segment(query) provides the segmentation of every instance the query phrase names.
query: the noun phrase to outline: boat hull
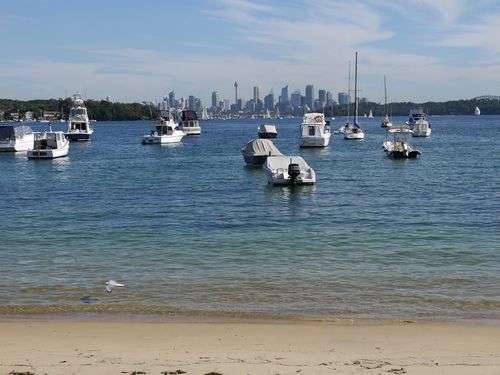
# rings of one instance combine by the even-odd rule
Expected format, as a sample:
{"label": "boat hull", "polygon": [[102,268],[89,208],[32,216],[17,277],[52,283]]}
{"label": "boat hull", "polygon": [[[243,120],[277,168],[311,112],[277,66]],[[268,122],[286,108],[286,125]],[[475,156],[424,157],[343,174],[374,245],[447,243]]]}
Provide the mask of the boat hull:
{"label": "boat hull", "polygon": [[329,144],[330,137],[330,133],[326,134],[322,137],[301,137],[300,142],[300,147],[304,148],[307,147],[327,147]]}
{"label": "boat hull", "polygon": [[64,147],[66,148],[58,149],[40,149],[28,150],[27,155],[28,159],[52,159],[62,157],[64,157],[68,155],[69,147]]}
{"label": "boat hull", "polygon": [[268,139],[273,139],[277,137],[277,133],[263,132],[259,132],[258,135],[259,138]]}
{"label": "boat hull", "polygon": [[415,159],[419,154],[420,156],[421,152],[417,150],[414,150],[410,151],[389,151],[388,154],[389,157],[395,159]]}
{"label": "boat hull", "polygon": [[201,127],[180,127],[180,129],[184,131],[185,135],[195,136],[200,135],[201,135]]}
{"label": "boat hull", "polygon": [[349,140],[360,140],[364,139],[365,136],[363,132],[356,132],[358,133],[350,132],[344,132],[344,139]]}
{"label": "boat hull", "polygon": [[162,145],[167,144],[177,143],[181,142],[182,138],[183,138],[184,134],[179,135],[175,134],[173,135],[164,135],[160,136],[156,135],[145,135],[142,140],[141,143],[144,145],[149,145],[158,144]]}
{"label": "boat hull", "polygon": [[89,141],[91,138],[91,134],[93,133],[65,133],[66,138],[70,141]]}
{"label": "boat hull", "polygon": [[0,141],[0,152],[20,152],[27,151],[33,148],[34,144],[34,138],[33,134],[26,136],[24,139],[20,140],[18,139],[14,141]]}
{"label": "boat hull", "polygon": [[262,166],[265,162],[268,156],[269,155],[254,155],[252,156],[243,154],[244,159],[246,164],[253,166]]}
{"label": "boat hull", "polygon": [[423,130],[421,131],[417,130],[413,130],[412,136],[415,137],[430,137],[431,133],[431,129],[426,129],[428,130]]}

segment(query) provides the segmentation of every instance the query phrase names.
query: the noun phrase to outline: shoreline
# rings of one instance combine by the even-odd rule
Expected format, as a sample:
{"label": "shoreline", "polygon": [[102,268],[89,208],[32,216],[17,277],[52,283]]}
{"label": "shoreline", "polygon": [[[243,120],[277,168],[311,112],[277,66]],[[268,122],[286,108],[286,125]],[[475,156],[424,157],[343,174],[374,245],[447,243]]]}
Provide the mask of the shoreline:
{"label": "shoreline", "polygon": [[206,373],[268,375],[301,373],[306,374],[407,374],[500,374],[500,326],[424,323],[364,323],[286,322],[196,321],[186,322],[172,321],[154,322],[47,320],[6,320],[0,317],[0,373],[26,373],[55,375],[64,374],[130,374],[135,373],[158,374],[180,370],[190,374]]}

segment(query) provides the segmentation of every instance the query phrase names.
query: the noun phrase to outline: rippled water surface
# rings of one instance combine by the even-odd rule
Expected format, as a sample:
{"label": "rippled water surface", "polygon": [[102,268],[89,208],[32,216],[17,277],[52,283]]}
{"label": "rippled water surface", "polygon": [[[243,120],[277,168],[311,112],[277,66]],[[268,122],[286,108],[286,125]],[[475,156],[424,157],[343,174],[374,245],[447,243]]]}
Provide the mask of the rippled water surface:
{"label": "rippled water surface", "polygon": [[[469,319],[497,319],[500,315],[500,117],[493,116],[431,117],[433,137],[409,139],[423,153],[417,160],[392,160],[386,157],[381,146],[385,133],[379,126],[380,119],[361,121],[367,135],[364,141],[346,141],[334,134],[327,149],[298,149],[298,119],[276,120],[278,135],[275,144],[284,154],[301,155],[316,170],[318,181],[314,187],[282,188],[268,186],[262,169],[245,166],[240,150],[246,142],[256,137],[259,120],[202,122],[202,137],[185,137],[181,145],[166,147],[140,145],[140,137],[150,131],[150,122],[116,122],[96,123],[93,141],[71,145],[69,157],[51,161],[29,161],[24,154],[0,154],[0,313],[53,312],[94,312],[121,311],[135,314],[222,315],[316,318]],[[106,279],[122,281],[126,286],[109,294],[103,292]],[[335,121],[333,128],[341,126],[343,119]]]}

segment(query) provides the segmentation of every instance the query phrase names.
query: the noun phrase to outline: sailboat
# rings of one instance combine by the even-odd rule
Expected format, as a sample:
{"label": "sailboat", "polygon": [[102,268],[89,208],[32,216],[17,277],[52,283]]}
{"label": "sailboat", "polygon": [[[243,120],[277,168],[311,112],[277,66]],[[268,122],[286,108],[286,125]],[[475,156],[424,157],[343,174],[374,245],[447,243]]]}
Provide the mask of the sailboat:
{"label": "sailboat", "polygon": [[385,102],[384,106],[385,112],[385,117],[382,122],[381,125],[381,127],[387,127],[385,128],[392,126],[392,122],[390,121],[388,113],[387,98],[386,80],[386,76],[384,74],[384,84]]}
{"label": "sailboat", "polygon": [[474,114],[477,116],[479,116],[481,112],[478,106],[477,107],[476,105]]}
{"label": "sailboat", "polygon": [[358,122],[358,116],[359,102],[357,96],[357,51],[355,57],[355,87],[354,91],[355,105],[355,115],[353,125],[349,121],[345,124],[343,134],[344,132],[344,139],[349,140],[359,140],[364,139],[364,134],[363,130],[359,127]]}
{"label": "sailboat", "polygon": [[370,118],[374,118],[373,114],[371,109],[370,109],[368,117],[368,118],[372,119]]}

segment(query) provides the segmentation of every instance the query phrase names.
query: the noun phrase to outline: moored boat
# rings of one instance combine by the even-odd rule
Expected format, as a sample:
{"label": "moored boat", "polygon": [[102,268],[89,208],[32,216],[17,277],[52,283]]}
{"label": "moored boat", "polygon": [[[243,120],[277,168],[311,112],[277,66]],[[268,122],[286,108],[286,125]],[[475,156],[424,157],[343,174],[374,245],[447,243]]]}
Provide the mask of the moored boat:
{"label": "moored boat", "polygon": [[300,128],[300,147],[324,147],[328,146],[331,134],[329,122],[325,121],[324,113],[305,113]]}
{"label": "moored boat", "polygon": [[179,129],[183,131],[187,135],[201,135],[201,127],[199,123],[198,118],[196,111],[192,110],[183,110],[181,113],[181,119],[179,123]]}
{"label": "moored boat", "polygon": [[276,185],[313,185],[316,181],[316,177],[314,169],[309,166],[301,156],[268,156],[263,166],[264,171],[269,184]]}
{"label": "moored boat", "polygon": [[78,93],[73,96],[73,103],[68,116],[66,136],[70,141],[89,141],[92,134],[93,130],[88,117],[87,110],[84,104],[81,94]]}
{"label": "moored boat", "polygon": [[52,159],[67,156],[69,149],[69,142],[63,131],[52,131],[49,127],[49,131],[35,133],[34,145],[32,149],[27,151],[27,155],[28,159]]}
{"label": "moored boat", "polygon": [[275,138],[277,137],[277,133],[276,126],[272,124],[260,124],[258,128],[258,134],[259,138]]}
{"label": "moored boat", "polygon": [[0,152],[15,152],[26,151],[32,149],[34,145],[34,134],[33,130],[29,126],[22,124],[17,124],[13,125],[0,125]]}
{"label": "moored boat", "polygon": [[399,125],[397,126],[392,126],[387,129],[387,134],[385,139],[383,143],[383,147],[388,156],[394,159],[402,159],[415,158],[422,153],[418,150],[413,148],[407,141],[405,135],[413,133],[408,125]]}
{"label": "moored boat", "polygon": [[248,165],[259,166],[263,164],[269,156],[278,156],[283,154],[279,151],[270,139],[262,139],[258,138],[260,139],[255,139],[245,144],[241,151],[245,161]]}
{"label": "moored boat", "polygon": [[[349,118],[341,131],[344,135],[344,139],[349,140],[360,140],[364,139],[365,135],[363,130],[359,127],[358,122],[358,118],[359,102],[357,96],[357,51],[355,57],[355,85],[354,89],[355,107],[355,114],[353,123],[349,122]],[[350,80],[350,73],[349,78]]]}
{"label": "moored boat", "polygon": [[157,110],[157,117],[154,122],[153,128],[150,134],[144,135],[141,142],[143,144],[158,144],[162,145],[164,144],[179,143],[185,135],[184,131],[180,130],[178,123],[174,119],[174,114],[168,110]]}

